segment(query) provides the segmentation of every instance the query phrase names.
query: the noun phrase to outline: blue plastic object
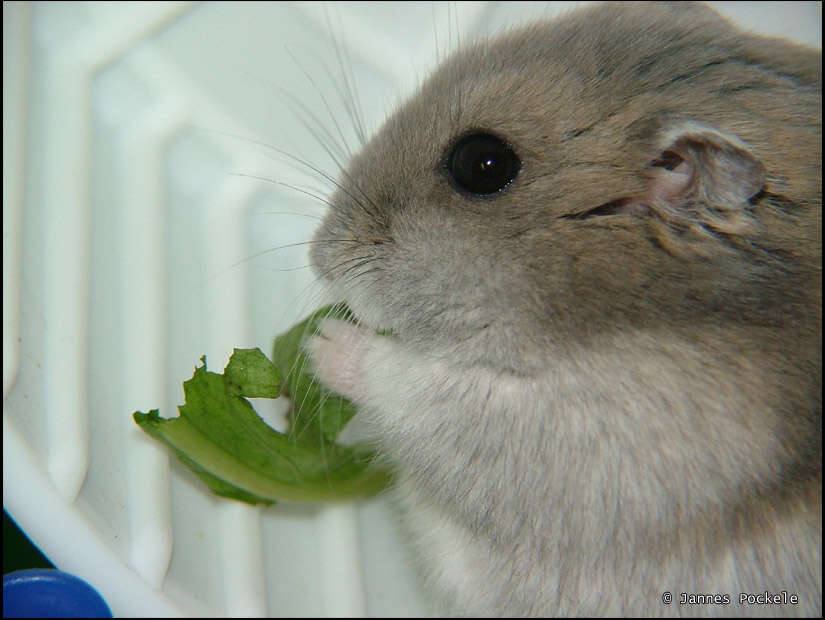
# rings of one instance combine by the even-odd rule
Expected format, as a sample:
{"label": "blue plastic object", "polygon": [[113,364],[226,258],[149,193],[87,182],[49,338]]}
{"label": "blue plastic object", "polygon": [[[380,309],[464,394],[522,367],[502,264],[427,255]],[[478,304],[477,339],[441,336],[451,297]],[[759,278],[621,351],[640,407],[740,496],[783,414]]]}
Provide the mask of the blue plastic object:
{"label": "blue plastic object", "polygon": [[93,587],[83,580],[75,576],[56,569],[32,569],[18,571],[3,575],[3,617],[76,618],[82,617],[93,618],[112,618],[112,613],[105,601]]}

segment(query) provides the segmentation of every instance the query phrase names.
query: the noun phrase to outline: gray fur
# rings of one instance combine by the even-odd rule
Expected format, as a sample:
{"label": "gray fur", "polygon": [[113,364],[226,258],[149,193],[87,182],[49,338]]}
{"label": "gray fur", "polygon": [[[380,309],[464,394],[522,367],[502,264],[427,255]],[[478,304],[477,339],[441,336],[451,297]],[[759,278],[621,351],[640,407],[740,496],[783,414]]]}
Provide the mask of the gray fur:
{"label": "gray fur", "polygon": [[[398,494],[432,586],[454,615],[821,615],[821,53],[800,46],[741,33],[703,5],[617,3],[587,8],[550,22],[541,22],[455,53],[387,122],[353,161],[316,237],[312,258],[316,269],[368,327],[393,330],[392,337],[330,321],[309,345],[320,380],[359,402],[381,448],[399,469]],[[505,191],[484,199],[456,193],[446,177],[444,157],[453,141],[473,129],[492,131],[512,144],[523,164],[519,176]],[[739,592],[797,594],[799,605],[738,605]],[[681,593],[730,595],[729,605],[678,605]],[[684,163],[672,170],[656,162],[674,153]],[[663,605],[662,592],[673,592],[674,603]]]}

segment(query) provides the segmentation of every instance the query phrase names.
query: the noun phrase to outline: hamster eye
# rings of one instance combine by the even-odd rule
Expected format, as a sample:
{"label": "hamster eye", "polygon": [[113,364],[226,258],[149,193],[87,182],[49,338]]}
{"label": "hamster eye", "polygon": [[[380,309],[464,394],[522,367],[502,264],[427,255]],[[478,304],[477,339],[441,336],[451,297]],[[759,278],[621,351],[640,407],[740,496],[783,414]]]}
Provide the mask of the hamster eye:
{"label": "hamster eye", "polygon": [[477,195],[488,195],[502,190],[514,180],[520,168],[521,163],[513,150],[501,139],[493,135],[485,133],[475,133],[466,136],[457,142],[450,153],[447,163],[447,170],[461,189]]}

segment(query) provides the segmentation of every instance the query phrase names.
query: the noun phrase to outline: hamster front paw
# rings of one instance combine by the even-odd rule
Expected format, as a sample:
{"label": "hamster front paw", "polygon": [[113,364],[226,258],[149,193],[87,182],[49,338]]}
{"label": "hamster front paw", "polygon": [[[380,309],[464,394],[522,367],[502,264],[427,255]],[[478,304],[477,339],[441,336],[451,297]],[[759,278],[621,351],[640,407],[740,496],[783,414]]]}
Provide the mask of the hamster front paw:
{"label": "hamster front paw", "polygon": [[323,385],[331,390],[356,402],[362,401],[366,394],[363,366],[365,356],[372,348],[372,342],[377,336],[369,330],[346,321],[331,319],[326,319],[320,323],[318,335],[309,338],[304,347],[309,354],[317,377]]}

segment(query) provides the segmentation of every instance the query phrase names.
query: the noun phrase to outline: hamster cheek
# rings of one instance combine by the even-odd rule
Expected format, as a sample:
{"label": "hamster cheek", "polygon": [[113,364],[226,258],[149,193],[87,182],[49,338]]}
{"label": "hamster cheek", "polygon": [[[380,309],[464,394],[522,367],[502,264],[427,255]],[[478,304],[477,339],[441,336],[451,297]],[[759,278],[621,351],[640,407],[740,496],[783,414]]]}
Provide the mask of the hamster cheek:
{"label": "hamster cheek", "polygon": [[309,338],[304,347],[309,354],[317,377],[323,385],[331,390],[356,402],[363,401],[368,392],[363,371],[364,358],[374,347],[373,341],[378,338],[373,332],[345,321],[326,319],[320,324],[319,335]]}

